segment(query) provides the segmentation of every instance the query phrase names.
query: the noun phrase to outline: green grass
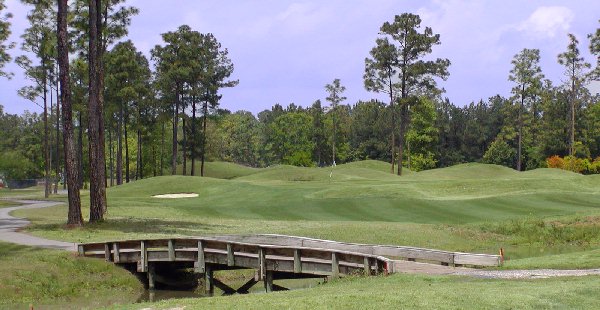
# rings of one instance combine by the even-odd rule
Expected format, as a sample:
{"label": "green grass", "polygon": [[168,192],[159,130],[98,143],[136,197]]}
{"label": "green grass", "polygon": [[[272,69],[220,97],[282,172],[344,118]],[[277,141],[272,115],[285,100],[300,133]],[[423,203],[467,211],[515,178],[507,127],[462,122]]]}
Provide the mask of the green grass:
{"label": "green grass", "polygon": [[10,201],[0,200],[0,208],[4,208],[9,207],[19,206],[21,204],[14,202]]}
{"label": "green grass", "polygon": [[[205,176],[214,178],[223,179],[231,179],[256,173],[260,171],[260,169],[248,167],[241,165],[233,163],[225,162],[205,162]],[[200,176],[201,166],[201,162],[197,161],[195,166],[194,173],[196,176]],[[181,176],[183,169],[183,165],[178,165],[177,169],[177,173]],[[187,174],[190,175],[191,173],[191,162],[188,162],[187,170]]]}
{"label": "green grass", "polygon": [[0,309],[26,309],[31,304],[36,309],[45,309],[50,308],[61,309],[70,308],[77,309],[104,306],[116,303],[127,303],[134,299],[140,294],[142,287],[135,277],[126,271],[101,260],[76,257],[75,254],[52,250],[43,250],[0,242]]}
{"label": "green grass", "polygon": [[532,280],[496,280],[455,277],[441,277],[406,275],[392,275],[394,276],[371,278],[348,278],[323,285],[315,288],[266,294],[238,295],[223,297],[170,300],[157,303],[120,306],[113,309],[172,309],[176,307],[185,307],[185,309],[255,309],[259,308],[272,309],[466,309],[590,309],[598,307],[597,291],[600,287],[600,277],[592,277]]}
{"label": "green grass", "polygon": [[[549,261],[554,254],[600,248],[600,219],[600,179],[552,169],[542,169],[521,173],[505,167],[480,164],[468,164],[416,173],[410,172],[401,177],[388,173],[389,164],[375,161],[365,161],[324,168],[306,168],[279,166],[262,169],[249,168],[255,173],[244,175],[239,171],[249,171],[237,165],[224,163],[210,163],[225,170],[221,175],[239,175],[232,179],[169,176],[146,179],[108,189],[109,207],[108,221],[76,230],[63,230],[65,206],[41,210],[17,211],[16,215],[29,217],[35,224],[28,229],[31,233],[51,238],[79,242],[134,238],[201,235],[232,233],[278,233],[353,242],[406,245],[461,251],[496,253],[501,246],[513,260],[532,256]],[[181,199],[156,199],[151,195],[194,191],[200,197]],[[584,225],[579,219],[590,218]]]}
{"label": "green grass", "polygon": [[[600,268],[600,177],[581,175],[554,169],[544,169],[522,172],[494,165],[468,164],[421,172],[409,172],[402,177],[389,173],[390,164],[374,161],[365,161],[324,168],[305,168],[282,166],[257,169],[226,163],[207,163],[207,174],[213,177],[166,176],[146,179],[108,189],[109,209],[106,222],[87,225],[80,229],[64,229],[66,206],[14,212],[18,216],[28,217],[34,224],[26,229],[29,233],[54,239],[79,242],[176,236],[192,236],[237,233],[276,233],[362,243],[407,245],[448,250],[496,254],[501,246],[509,259],[503,268]],[[386,278],[342,280],[319,288],[266,296],[258,295],[183,301],[182,305],[198,308],[209,306],[250,308],[258,304],[281,308],[378,308],[403,307],[460,308],[470,304],[475,308],[584,308],[590,306],[600,282],[596,277],[527,281],[485,280],[459,278],[398,275]],[[157,199],[152,195],[183,192],[199,193],[199,198]],[[88,196],[83,194],[84,216],[88,214]],[[165,307],[180,305],[179,300],[158,304]]]}
{"label": "green grass", "polygon": [[0,198],[10,200],[10,199],[41,200],[62,201],[66,201],[66,194],[59,194],[57,195],[53,194],[48,198],[44,197],[44,186],[35,186],[30,188],[20,189],[16,189],[0,188]]}

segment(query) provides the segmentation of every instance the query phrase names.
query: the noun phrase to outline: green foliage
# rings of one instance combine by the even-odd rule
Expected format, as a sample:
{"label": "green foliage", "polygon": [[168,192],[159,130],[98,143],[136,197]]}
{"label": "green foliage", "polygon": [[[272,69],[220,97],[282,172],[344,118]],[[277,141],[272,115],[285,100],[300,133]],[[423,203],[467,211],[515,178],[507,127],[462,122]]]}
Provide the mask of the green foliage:
{"label": "green foliage", "polygon": [[282,163],[286,164],[309,167],[314,165],[312,158],[312,152],[314,148],[314,144],[311,131],[312,119],[310,116],[300,112],[293,112],[277,117],[270,126],[273,133],[272,142],[275,153],[279,155]]}
{"label": "green foliage", "polygon": [[11,73],[3,71],[4,66],[11,61],[12,57],[7,51],[12,48],[14,44],[5,42],[11,34],[10,27],[10,18],[12,18],[12,14],[2,12],[6,9],[5,0],[0,0],[0,77],[5,77],[9,78],[13,75]]}
{"label": "green foliage", "polygon": [[598,80],[600,80],[600,26],[593,34],[589,34],[588,37],[590,41],[590,52],[594,55],[596,56],[596,65],[594,69],[590,74],[591,79]]}
{"label": "green foliage", "polygon": [[515,160],[516,151],[510,146],[502,139],[495,139],[490,146],[486,152],[483,157],[483,163],[502,165],[509,167],[512,166]]}
{"label": "green foliage", "polygon": [[31,176],[36,174],[36,167],[23,155],[16,151],[3,151],[0,160],[0,173],[4,175],[7,179],[12,180],[20,180],[30,178]]}

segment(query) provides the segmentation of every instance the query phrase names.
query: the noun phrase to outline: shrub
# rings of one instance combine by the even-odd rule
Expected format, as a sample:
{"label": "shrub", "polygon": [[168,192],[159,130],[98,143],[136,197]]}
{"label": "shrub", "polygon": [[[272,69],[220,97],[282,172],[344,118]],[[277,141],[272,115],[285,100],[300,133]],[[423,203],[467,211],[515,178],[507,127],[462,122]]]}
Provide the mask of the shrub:
{"label": "shrub", "polygon": [[559,156],[557,154],[546,159],[547,167],[550,168],[554,168],[563,169],[564,165],[564,160]]}

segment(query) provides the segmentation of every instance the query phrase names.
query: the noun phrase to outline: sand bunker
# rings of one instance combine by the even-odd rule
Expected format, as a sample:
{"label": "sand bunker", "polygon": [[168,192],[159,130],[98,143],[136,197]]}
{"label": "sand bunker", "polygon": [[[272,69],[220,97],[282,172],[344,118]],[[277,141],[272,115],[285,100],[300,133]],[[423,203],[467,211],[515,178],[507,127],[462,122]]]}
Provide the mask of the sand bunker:
{"label": "sand bunker", "polygon": [[187,198],[192,198],[200,196],[196,193],[175,193],[171,194],[164,194],[151,196],[154,198],[164,198],[168,199]]}

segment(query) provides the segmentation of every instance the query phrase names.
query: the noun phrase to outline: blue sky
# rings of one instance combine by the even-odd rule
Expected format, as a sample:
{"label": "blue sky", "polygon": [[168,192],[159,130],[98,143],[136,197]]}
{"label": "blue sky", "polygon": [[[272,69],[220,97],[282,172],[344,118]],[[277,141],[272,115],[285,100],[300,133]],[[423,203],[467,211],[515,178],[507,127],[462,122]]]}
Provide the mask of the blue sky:
{"label": "blue sky", "polygon": [[[376,0],[323,0],[301,1],[267,0],[242,1],[224,0],[129,0],[128,4],[138,7],[141,13],[133,18],[128,38],[149,57],[150,48],[162,43],[160,34],[172,30],[183,24],[188,24],[196,31],[213,33],[228,51],[235,66],[234,79],[240,79],[240,85],[223,91],[221,107],[235,111],[242,109],[255,113],[269,108],[276,103],[306,106],[326,97],[324,86],[338,77],[346,88],[347,103],[376,98],[385,100],[385,96],[365,91],[363,85],[364,60],[373,46],[380,27],[384,22],[393,20],[394,15],[409,12],[419,14],[423,20],[422,26],[428,26],[441,35],[441,45],[434,48],[432,56],[451,59],[450,78],[439,85],[446,89],[445,95],[455,104],[460,106],[499,94],[508,96],[512,85],[507,79],[513,56],[524,48],[537,48],[541,50],[543,73],[556,84],[561,83],[563,69],[556,61],[557,55],[566,49],[568,33],[574,33],[580,41],[580,49],[588,62],[595,63],[589,52],[587,34],[600,27],[600,0],[543,1],[506,0],[502,1],[440,0],[420,1]],[[0,102],[8,113],[20,113],[25,110],[40,111],[36,105],[18,96],[15,91],[28,82],[22,75],[22,69],[10,64],[7,69],[16,74],[11,81],[0,79]],[[14,14],[12,40],[17,41],[27,25],[25,17],[29,8],[21,5],[19,0],[7,0],[8,10]],[[11,53],[17,55],[23,53],[17,49]]]}

